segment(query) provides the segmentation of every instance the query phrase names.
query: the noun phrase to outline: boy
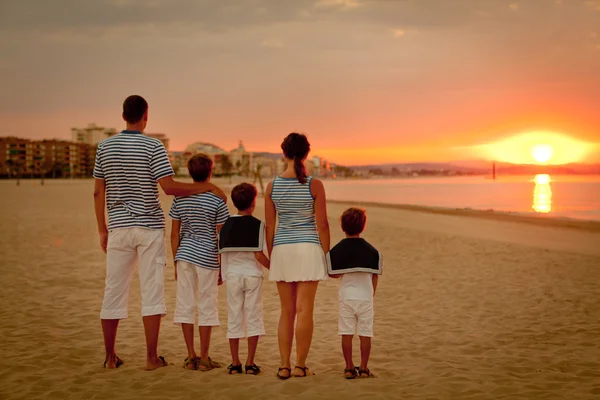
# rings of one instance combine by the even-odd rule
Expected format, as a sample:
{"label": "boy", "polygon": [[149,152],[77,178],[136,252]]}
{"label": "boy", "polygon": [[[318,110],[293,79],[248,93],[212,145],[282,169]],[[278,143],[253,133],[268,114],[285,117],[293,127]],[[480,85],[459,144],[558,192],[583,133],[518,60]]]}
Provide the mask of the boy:
{"label": "boy", "polygon": [[[160,141],[143,134],[148,121],[148,104],[142,96],[133,95],[124,100],[122,117],[126,124],[125,130],[101,142],[98,146],[93,175],[95,179],[94,188],[94,205],[101,248],[106,254],[106,273],[104,297],[100,316],[106,352],[104,368],[117,368],[124,363],[116,354],[115,347],[118,326],[120,320],[128,317],[128,295],[134,269],[137,263],[141,285],[142,313],[147,348],[146,369],[151,370],[168,365],[164,358],[158,355],[157,348],[161,319],[166,313],[164,297],[165,239],[165,224],[164,215],[160,205],[157,184],[159,184],[167,195],[187,196],[209,191],[213,191],[226,199],[224,193],[212,183],[182,183],[173,180],[173,173],[166,150]],[[105,211],[108,215],[107,227]]]}
{"label": "boy", "polygon": [[[373,300],[377,286],[378,277],[382,272],[382,254],[360,236],[366,225],[366,214],[364,210],[356,208],[349,208],[343,214],[341,220],[342,228],[347,237],[334,246],[327,255],[328,271],[331,277],[336,278],[341,277],[339,292],[339,320],[338,325],[339,333],[342,337],[342,348],[346,364],[344,374],[346,379],[353,379],[357,377],[375,377],[367,367],[371,349],[371,339],[373,335]],[[361,360],[360,368],[355,367],[352,358],[352,342],[356,329],[360,338]]]}
{"label": "boy", "polygon": [[[171,243],[175,264],[175,278],[177,282],[177,297],[174,324],[181,324],[189,356],[184,361],[184,368],[205,371],[222,366],[208,356],[209,351],[212,327],[219,325],[217,305],[218,285],[221,285],[217,240],[218,233],[229,216],[228,208],[221,198],[211,193],[204,193],[187,197],[175,197],[169,215],[172,219]],[[196,154],[189,159],[188,164],[189,173],[195,182],[209,182],[212,172],[213,162],[206,154]],[[194,349],[194,306],[198,308],[198,321],[201,351],[198,358]],[[197,305],[193,303],[197,291]]]}
{"label": "boy", "polygon": [[263,252],[264,248],[265,228],[263,222],[252,216],[256,205],[257,190],[255,186],[247,183],[242,183],[233,188],[231,196],[238,213],[229,218],[220,232],[219,249],[221,256],[223,277],[227,287],[228,309],[228,331],[227,336],[229,340],[232,358],[232,362],[228,368],[229,374],[235,374],[242,373],[242,366],[239,356],[239,338],[248,337],[248,354],[245,366],[245,373],[256,375],[261,372],[260,367],[255,364],[254,359],[259,337],[265,334],[263,318],[262,301],[262,287],[263,273],[262,266],[269,268],[269,260]]}

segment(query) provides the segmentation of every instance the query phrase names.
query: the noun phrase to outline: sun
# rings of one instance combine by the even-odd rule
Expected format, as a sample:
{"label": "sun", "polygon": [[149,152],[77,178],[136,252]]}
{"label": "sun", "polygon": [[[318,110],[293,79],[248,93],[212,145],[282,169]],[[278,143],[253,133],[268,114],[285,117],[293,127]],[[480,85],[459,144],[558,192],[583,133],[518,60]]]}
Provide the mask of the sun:
{"label": "sun", "polygon": [[549,161],[553,156],[554,150],[552,146],[547,144],[537,144],[531,147],[531,154],[534,160],[539,163],[545,163]]}

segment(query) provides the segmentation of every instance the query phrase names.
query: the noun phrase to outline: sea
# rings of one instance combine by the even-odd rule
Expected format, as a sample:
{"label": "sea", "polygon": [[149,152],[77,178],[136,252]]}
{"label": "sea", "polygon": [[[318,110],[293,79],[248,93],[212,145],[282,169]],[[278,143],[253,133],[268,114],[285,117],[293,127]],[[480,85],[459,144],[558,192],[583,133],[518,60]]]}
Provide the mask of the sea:
{"label": "sea", "polygon": [[460,209],[491,210],[503,212],[515,212],[525,214],[542,214],[551,216],[587,220],[600,220],[600,176],[579,175],[575,176],[553,176],[541,174],[533,176],[499,176],[495,180],[482,176],[442,177],[417,177],[394,179],[379,178],[363,179],[333,179],[324,181],[327,198],[333,200],[383,203],[405,205],[416,205]]}

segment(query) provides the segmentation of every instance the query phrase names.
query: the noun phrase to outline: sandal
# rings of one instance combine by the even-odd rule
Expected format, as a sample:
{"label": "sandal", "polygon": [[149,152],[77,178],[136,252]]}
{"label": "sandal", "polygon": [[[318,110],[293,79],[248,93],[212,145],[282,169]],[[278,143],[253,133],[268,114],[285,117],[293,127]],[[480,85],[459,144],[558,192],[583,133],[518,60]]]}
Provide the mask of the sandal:
{"label": "sandal", "polygon": [[164,367],[171,365],[169,362],[167,362],[163,356],[158,356],[158,360],[160,363],[160,365],[159,365],[154,368],[149,368],[151,369],[146,368],[146,371],[151,371],[159,368]]}
{"label": "sandal", "polygon": [[204,372],[209,371],[215,368],[220,368],[223,366],[218,362],[213,360],[209,357],[207,361],[206,361],[199,359],[198,362],[198,370],[202,371]]}
{"label": "sandal", "polygon": [[[286,380],[290,378],[291,376],[291,369],[287,367],[280,367],[276,375],[278,378],[282,380]],[[288,371],[288,375],[286,376],[280,374],[281,371]]]}
{"label": "sandal", "polygon": [[[354,379],[356,378],[358,374],[356,366],[352,368],[348,368],[344,369],[344,378],[350,380],[350,379]],[[350,373],[350,375],[345,375],[348,373]]]}
{"label": "sandal", "polygon": [[295,369],[299,369],[303,371],[304,375],[298,375],[294,374],[295,377],[307,377],[307,371],[309,371],[311,372],[311,376],[317,375],[313,373],[309,369],[309,368],[305,366],[306,367],[295,366]]}
{"label": "sandal", "polygon": [[[120,366],[124,364],[124,363],[117,355],[116,357],[116,361],[115,368],[119,368]],[[108,360],[106,359],[104,362],[103,367],[106,368],[107,368],[106,365]]]}
{"label": "sandal", "polygon": [[228,372],[230,375],[235,374],[242,374],[243,372],[241,363],[240,365],[236,365],[230,364],[227,368]]}
{"label": "sandal", "polygon": [[[199,358],[197,357],[195,357],[191,359],[186,358],[184,361],[183,367],[186,369],[193,370],[197,370],[198,368],[198,362]],[[190,364],[193,368],[189,368]]]}
{"label": "sandal", "polygon": [[[373,373],[372,374],[368,368],[363,370],[363,369],[358,368],[358,374],[359,378],[375,378],[375,376]],[[367,376],[362,376],[365,375]]]}
{"label": "sandal", "polygon": [[245,368],[245,373],[247,374],[254,375],[258,375],[261,371],[260,367],[255,364],[251,365],[246,365]]}

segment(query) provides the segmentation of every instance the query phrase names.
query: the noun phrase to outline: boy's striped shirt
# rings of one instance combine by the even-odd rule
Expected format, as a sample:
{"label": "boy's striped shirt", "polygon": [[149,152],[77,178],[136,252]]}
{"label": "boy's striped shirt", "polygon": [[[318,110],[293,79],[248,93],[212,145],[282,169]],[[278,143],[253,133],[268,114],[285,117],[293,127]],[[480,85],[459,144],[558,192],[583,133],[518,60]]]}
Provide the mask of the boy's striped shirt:
{"label": "boy's striped shirt", "polygon": [[312,243],[320,245],[320,240],[317,233],[315,216],[314,211],[314,200],[310,188],[312,177],[308,177],[306,183],[302,184],[295,178],[284,178],[277,176],[273,182],[271,196],[278,215],[278,224],[273,245],[275,246],[284,244],[305,243]]}
{"label": "boy's striped shirt", "polygon": [[169,215],[172,219],[181,221],[180,242],[175,261],[185,261],[204,268],[219,269],[218,252],[218,240],[216,227],[225,223],[229,216],[229,211],[223,199],[213,193],[208,192],[185,197],[175,197]]}
{"label": "boy's striped shirt", "polygon": [[101,142],[98,146],[93,174],[95,178],[104,180],[106,185],[106,206],[109,220],[108,229],[138,227],[152,229],[165,229],[165,220],[158,196],[157,180],[174,175],[165,147],[159,140],[145,136],[141,132],[124,130],[120,133]]}

